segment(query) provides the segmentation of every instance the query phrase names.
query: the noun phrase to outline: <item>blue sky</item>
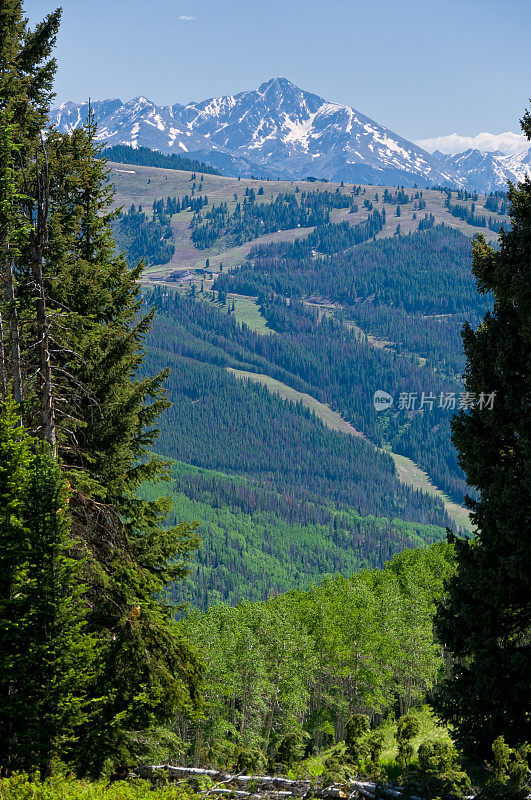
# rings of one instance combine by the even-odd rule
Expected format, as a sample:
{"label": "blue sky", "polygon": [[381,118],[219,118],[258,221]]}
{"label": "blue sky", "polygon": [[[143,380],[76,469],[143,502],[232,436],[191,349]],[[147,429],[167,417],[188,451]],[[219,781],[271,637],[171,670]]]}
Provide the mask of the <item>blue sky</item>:
{"label": "blue sky", "polygon": [[[421,140],[453,133],[468,137],[484,132],[519,131],[518,120],[531,95],[531,0],[337,0],[152,0],[141,2],[113,0],[63,0],[63,24],[57,50],[59,69],[56,84],[58,101],[119,97],[124,100],[141,94],[160,104],[183,102],[254,88],[272,76],[282,76],[321,96],[350,105],[411,140]],[[33,23],[54,7],[48,0],[25,0],[25,11]]]}

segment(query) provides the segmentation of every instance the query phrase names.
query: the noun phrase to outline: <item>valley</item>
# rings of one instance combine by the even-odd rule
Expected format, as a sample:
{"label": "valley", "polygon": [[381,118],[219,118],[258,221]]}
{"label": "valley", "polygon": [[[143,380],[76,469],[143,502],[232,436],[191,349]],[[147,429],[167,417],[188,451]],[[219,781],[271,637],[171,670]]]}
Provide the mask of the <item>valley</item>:
{"label": "valley", "polygon": [[[378,800],[531,800],[530,490],[531,110],[525,109],[528,44],[524,8],[462,8],[463,4],[245,3],[67,4],[55,9],[34,0],[6,0],[0,13],[0,800]],[[315,94],[278,75],[279,69],[319,91]]]}
{"label": "valley", "polygon": [[[471,531],[470,515],[463,505],[465,485],[449,439],[449,412],[436,407],[419,412],[398,408],[398,394],[459,397],[463,364],[459,329],[467,318],[474,324],[489,304],[477,296],[470,272],[470,238],[480,232],[492,243],[496,225],[507,225],[502,199],[441,189],[411,189],[314,181],[263,181],[110,162],[110,179],[116,187],[115,206],[125,211],[133,205],[172,236],[173,253],[167,263],[149,263],[141,279],[146,300],[159,308],[153,332],[148,338],[147,370],[171,367],[169,394],[174,407],[165,418],[158,450],[179,464],[171,491],[176,510],[172,519],[200,520],[203,545],[195,577],[178,596],[206,608],[215,597],[235,603],[242,597],[260,598],[336,571],[380,564],[384,547],[390,556],[404,548],[445,538],[445,526]],[[366,538],[361,550],[350,555],[325,529],[332,524],[348,530],[354,523]],[[396,396],[395,408],[379,416],[372,407],[372,393],[384,387]],[[298,552],[302,540],[313,554],[287,576],[283,551]],[[400,500],[375,490],[375,473],[383,467]],[[208,231],[209,245],[194,240],[195,232]],[[371,450],[386,461],[369,467]],[[458,205],[466,210],[466,220],[450,212]],[[273,545],[271,524],[285,543]],[[347,456],[345,434],[357,448]],[[200,200],[201,206],[192,211],[183,206]],[[295,223],[315,216],[316,225]],[[263,224],[274,230],[259,234]]]}

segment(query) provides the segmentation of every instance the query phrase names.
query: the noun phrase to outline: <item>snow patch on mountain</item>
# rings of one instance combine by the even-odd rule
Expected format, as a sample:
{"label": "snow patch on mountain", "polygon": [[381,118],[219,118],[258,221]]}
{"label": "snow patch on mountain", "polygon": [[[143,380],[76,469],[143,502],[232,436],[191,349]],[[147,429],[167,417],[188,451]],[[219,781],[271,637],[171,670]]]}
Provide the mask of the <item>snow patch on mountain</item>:
{"label": "snow patch on mountain", "polygon": [[[124,103],[116,98],[91,104],[98,124],[98,140],[112,144],[123,143],[137,147],[141,145],[167,153],[175,151],[176,147],[233,175],[253,173],[262,177],[302,178],[312,174],[335,180],[426,186],[436,184],[452,185],[486,191],[504,187],[507,179],[520,180],[529,170],[529,151],[519,152],[508,156],[500,153],[483,153],[472,147],[459,154],[431,153],[414,143],[408,141],[351,107],[327,100],[301,89],[285,78],[275,78],[263,83],[258,89],[186,104],[160,107],[142,96]],[[52,113],[51,123],[60,130],[70,132],[84,123],[88,110],[87,104],[64,103]]]}

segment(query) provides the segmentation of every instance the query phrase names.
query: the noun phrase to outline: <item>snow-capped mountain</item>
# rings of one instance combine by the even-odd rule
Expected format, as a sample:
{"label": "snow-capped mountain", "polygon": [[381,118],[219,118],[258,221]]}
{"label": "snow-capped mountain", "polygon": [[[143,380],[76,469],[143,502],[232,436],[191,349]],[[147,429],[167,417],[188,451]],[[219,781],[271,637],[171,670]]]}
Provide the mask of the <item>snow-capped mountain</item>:
{"label": "snow-capped mountain", "polygon": [[437,158],[442,167],[456,174],[467,188],[482,192],[488,192],[506,189],[508,179],[514,182],[522,181],[527,173],[531,176],[531,147],[518,154],[512,155],[506,155],[498,151],[492,152],[482,152],[476,149],[470,149],[454,155],[444,155],[436,151],[433,155]]}
{"label": "snow-capped mountain", "polygon": [[[285,78],[276,78],[263,83],[258,89],[195,103],[162,108],[142,97],[123,103],[119,100],[106,100],[94,103],[93,108],[98,125],[98,138],[110,144],[124,143],[133,146],[145,146],[166,153],[185,153],[214,165],[229,175],[250,174],[288,179],[299,179],[310,175],[337,180],[383,184],[419,185],[450,184],[481,190],[504,187],[506,172],[509,177],[529,167],[529,154],[508,157],[469,151],[458,156],[431,154],[403,138],[351,107],[332,102],[299,88]],[[52,113],[51,123],[60,130],[69,131],[81,124],[86,117],[88,106],[66,103]]]}

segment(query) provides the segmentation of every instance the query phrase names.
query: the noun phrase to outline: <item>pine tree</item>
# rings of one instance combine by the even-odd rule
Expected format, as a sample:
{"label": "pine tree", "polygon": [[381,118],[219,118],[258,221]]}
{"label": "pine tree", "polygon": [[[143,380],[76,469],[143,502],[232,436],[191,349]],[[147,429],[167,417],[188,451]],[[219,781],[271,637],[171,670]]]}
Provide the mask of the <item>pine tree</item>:
{"label": "pine tree", "polygon": [[[531,339],[531,181],[528,176],[519,186],[508,186],[512,230],[500,233],[498,251],[491,249],[479,235],[473,247],[473,267],[480,293],[492,292],[495,306],[475,332],[466,325],[463,335],[467,364],[464,386],[480,401],[469,411],[461,411],[453,423],[453,437],[470,484],[478,489],[479,500],[468,500],[477,532],[473,541],[455,541],[459,572],[449,583],[447,600],[437,613],[438,634],[455,659],[450,674],[438,693],[437,708],[442,717],[454,726],[458,742],[470,752],[487,756],[493,741],[502,734],[511,746],[531,740],[531,554],[528,531],[529,524],[531,457],[529,404],[531,395],[530,363]],[[527,111],[521,126],[531,139],[531,121]],[[481,400],[494,391],[494,405],[490,411]]]}
{"label": "pine tree", "polygon": [[[170,467],[150,452],[158,434],[156,418],[168,406],[164,389],[165,373],[142,376],[143,343],[155,310],[145,312],[138,282],[143,265],[130,270],[124,258],[116,254],[111,228],[112,202],[104,160],[98,158],[93,119],[69,136],[48,132],[45,143],[40,139],[50,104],[55,63],[50,56],[60,17],[57,11],[31,32],[23,21],[21,3],[10,0],[0,7],[0,265],[2,354],[0,376],[3,397],[17,387],[14,339],[20,354],[21,392],[8,414],[24,423],[28,445],[21,450],[20,484],[11,500],[19,516],[11,512],[6,488],[5,535],[13,544],[0,568],[23,588],[15,594],[26,602],[18,627],[12,625],[11,590],[0,601],[0,663],[12,664],[19,637],[34,642],[12,672],[8,703],[0,692],[0,719],[12,721],[10,744],[0,750],[3,769],[35,766],[46,772],[55,753],[69,759],[80,773],[98,773],[106,759],[123,766],[144,752],[152,730],[172,721],[175,711],[193,703],[200,670],[193,653],[178,634],[166,587],[186,574],[186,562],[198,543],[192,526],[162,527],[172,505],[167,498],[145,503],[137,493],[142,483],[162,480]],[[31,689],[32,708],[12,707],[25,681]],[[82,670],[74,663],[89,642],[93,656]],[[74,750],[67,747],[74,733],[80,743]],[[66,510],[65,477],[69,482],[69,502]],[[16,561],[17,537],[22,539]]]}
{"label": "pine tree", "polygon": [[86,687],[91,671],[93,641],[85,632],[85,605],[82,580],[83,566],[82,559],[71,556],[74,551],[68,509],[68,486],[47,446],[29,437],[21,426],[14,402],[8,399],[0,404],[0,484],[2,551],[0,562],[3,592],[0,601],[0,694],[3,698],[0,707],[0,763],[4,772],[22,769],[48,774],[54,757],[64,755],[75,738],[75,730],[85,717],[87,702]]}

